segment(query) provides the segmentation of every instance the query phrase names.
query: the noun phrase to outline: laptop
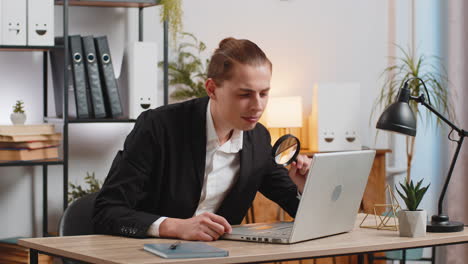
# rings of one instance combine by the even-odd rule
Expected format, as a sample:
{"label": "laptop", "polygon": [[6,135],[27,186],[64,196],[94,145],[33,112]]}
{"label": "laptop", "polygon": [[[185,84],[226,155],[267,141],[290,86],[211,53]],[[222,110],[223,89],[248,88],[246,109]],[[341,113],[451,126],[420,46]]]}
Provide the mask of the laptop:
{"label": "laptop", "polygon": [[326,153],[319,153],[314,155],[294,222],[259,223],[233,226],[232,234],[224,234],[220,239],[273,243],[290,244],[351,231],[354,226],[356,218],[375,156],[375,150],[365,150],[361,151],[353,151]]}

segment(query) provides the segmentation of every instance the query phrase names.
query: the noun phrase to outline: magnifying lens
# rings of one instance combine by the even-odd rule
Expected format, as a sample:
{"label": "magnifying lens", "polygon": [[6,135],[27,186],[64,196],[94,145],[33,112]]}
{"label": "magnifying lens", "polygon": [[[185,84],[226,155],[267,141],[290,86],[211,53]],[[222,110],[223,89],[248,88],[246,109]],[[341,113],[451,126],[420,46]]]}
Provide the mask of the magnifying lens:
{"label": "magnifying lens", "polygon": [[290,134],[286,134],[278,139],[275,143],[272,149],[272,154],[275,160],[278,165],[286,166],[290,164],[295,161],[300,151],[300,141],[295,136]]}

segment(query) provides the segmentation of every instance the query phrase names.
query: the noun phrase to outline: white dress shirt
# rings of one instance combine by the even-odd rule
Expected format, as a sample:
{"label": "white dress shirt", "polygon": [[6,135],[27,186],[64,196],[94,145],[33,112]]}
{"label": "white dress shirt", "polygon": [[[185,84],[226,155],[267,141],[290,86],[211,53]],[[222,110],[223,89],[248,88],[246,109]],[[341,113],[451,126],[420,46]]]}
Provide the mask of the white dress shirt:
{"label": "white dress shirt", "polygon": [[[210,109],[211,101],[209,101],[206,113],[206,131],[207,139],[206,148],[205,171],[203,185],[201,193],[200,201],[196,210],[194,216],[207,212],[215,213],[236,181],[239,175],[240,165],[240,156],[239,152],[242,148],[243,142],[243,131],[239,130],[234,130],[229,140],[221,145],[214,126],[212,115]],[[158,237],[159,235],[159,225],[168,217],[161,217],[153,223],[148,230],[148,235]]]}

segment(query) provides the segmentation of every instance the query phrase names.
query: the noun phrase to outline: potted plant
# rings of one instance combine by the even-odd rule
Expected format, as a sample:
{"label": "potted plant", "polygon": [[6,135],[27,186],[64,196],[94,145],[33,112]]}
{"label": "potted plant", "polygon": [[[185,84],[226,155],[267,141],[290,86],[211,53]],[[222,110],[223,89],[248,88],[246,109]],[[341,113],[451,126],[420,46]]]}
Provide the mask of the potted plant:
{"label": "potted plant", "polygon": [[422,187],[422,179],[414,186],[412,179],[410,182],[405,181],[404,184],[400,183],[400,185],[404,193],[404,195],[397,187],[397,192],[403,200],[406,205],[407,210],[402,210],[398,211],[397,215],[399,224],[399,228],[400,236],[409,237],[418,237],[425,236],[426,234],[427,214],[425,210],[418,209],[419,204],[427,191],[430,185],[430,184],[425,187]]}
{"label": "potted plant", "polygon": [[68,198],[68,202],[70,203],[87,194],[96,192],[100,190],[102,186],[102,182],[95,178],[95,173],[89,174],[91,173],[87,172],[87,176],[84,178],[86,183],[89,187],[85,189],[80,185],[76,185],[72,183],[69,183],[70,191],[69,189]]}
{"label": "potted plant", "polygon": [[[413,50],[406,51],[397,45],[403,56],[393,58],[396,62],[384,70],[382,74],[386,78],[377,98],[375,99],[370,121],[375,113],[381,113],[381,111],[394,102],[399,90],[402,88],[406,80],[410,78],[421,78],[428,87],[428,94],[425,95],[430,97],[432,106],[440,112],[448,116],[450,120],[456,120],[453,105],[450,100],[449,82],[446,71],[438,57],[427,57],[424,55],[417,56]],[[411,178],[411,164],[413,160],[415,137],[406,136],[407,168],[407,175],[406,180],[408,183]],[[411,96],[418,96],[422,94],[424,90],[419,80],[416,79],[409,82],[408,88],[411,90]],[[411,99],[410,105],[416,118],[421,117],[417,102]],[[432,113],[427,116],[428,121],[431,121]],[[441,120],[437,119],[437,125],[441,125]],[[425,111],[429,111],[425,107]]]}
{"label": "potted plant", "polygon": [[10,118],[13,124],[16,125],[21,125],[25,123],[26,119],[26,115],[24,111],[24,102],[20,100],[17,100],[15,105],[13,107],[13,113],[11,113]]}
{"label": "potted plant", "polygon": [[162,5],[162,9],[160,13],[160,19],[161,23],[168,22],[168,26],[174,46],[177,42],[177,38],[178,34],[182,31],[182,17],[183,13],[181,0],[161,0],[160,3]]}
{"label": "potted plant", "polygon": [[[206,49],[206,45],[201,41],[198,40],[193,34],[184,32],[180,34],[182,39],[188,39],[187,41],[179,44],[176,51],[178,55],[174,61],[170,62],[168,66],[169,84],[175,89],[170,96],[172,100],[179,101],[185,100],[198,97],[202,97],[207,95],[205,89],[204,83],[207,77],[207,67],[209,63],[209,59],[207,59],[203,62],[201,58],[201,53]],[[164,64],[160,61],[159,65],[160,67]]]}

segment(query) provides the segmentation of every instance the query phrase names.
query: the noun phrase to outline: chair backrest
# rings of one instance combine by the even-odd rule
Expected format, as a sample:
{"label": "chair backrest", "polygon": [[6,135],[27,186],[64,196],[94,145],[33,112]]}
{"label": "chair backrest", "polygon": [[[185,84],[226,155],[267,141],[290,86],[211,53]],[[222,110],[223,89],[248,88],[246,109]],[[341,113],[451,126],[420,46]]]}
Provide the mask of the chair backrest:
{"label": "chair backrest", "polygon": [[92,214],[95,200],[97,193],[92,193],[84,196],[76,200],[67,207],[60,220],[59,229],[59,236],[86,235],[93,234]]}

